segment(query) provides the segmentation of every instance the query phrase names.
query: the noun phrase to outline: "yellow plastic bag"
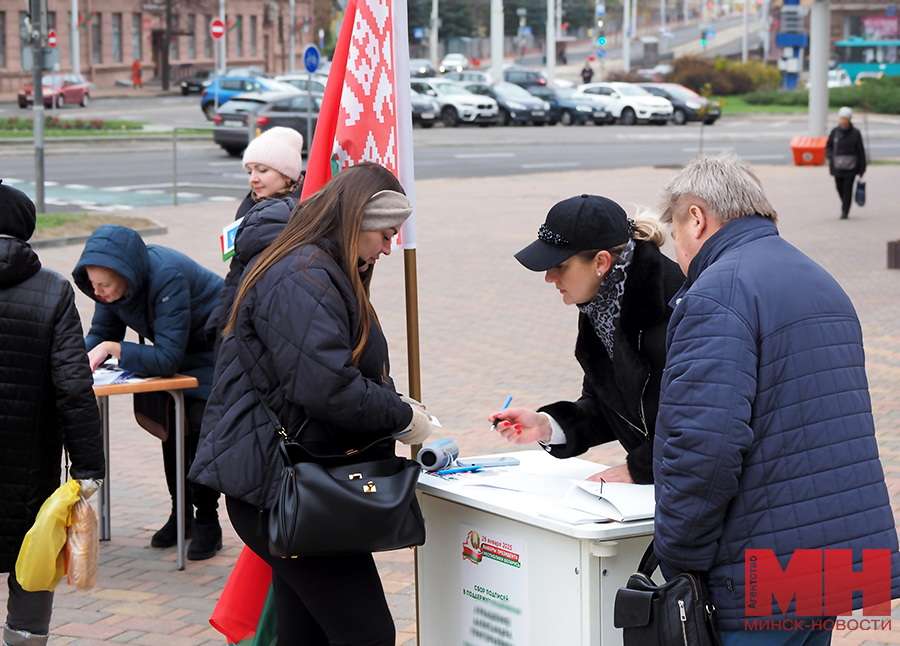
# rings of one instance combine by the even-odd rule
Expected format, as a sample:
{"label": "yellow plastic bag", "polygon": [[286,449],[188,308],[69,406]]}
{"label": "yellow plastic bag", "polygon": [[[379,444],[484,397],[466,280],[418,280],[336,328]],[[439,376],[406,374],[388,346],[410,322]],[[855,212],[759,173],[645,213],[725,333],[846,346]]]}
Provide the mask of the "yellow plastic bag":
{"label": "yellow plastic bag", "polygon": [[71,479],[56,490],[41,506],[33,526],[26,534],[16,562],[16,578],[23,589],[27,591],[52,591],[65,574],[65,547],[70,510],[79,497],[80,485],[77,480]]}
{"label": "yellow plastic bag", "polygon": [[79,498],[72,507],[70,517],[70,524],[68,528],[66,545],[67,563],[67,580],[70,586],[76,589],[91,589],[96,585],[99,555],[98,518],[91,505],[84,498]]}

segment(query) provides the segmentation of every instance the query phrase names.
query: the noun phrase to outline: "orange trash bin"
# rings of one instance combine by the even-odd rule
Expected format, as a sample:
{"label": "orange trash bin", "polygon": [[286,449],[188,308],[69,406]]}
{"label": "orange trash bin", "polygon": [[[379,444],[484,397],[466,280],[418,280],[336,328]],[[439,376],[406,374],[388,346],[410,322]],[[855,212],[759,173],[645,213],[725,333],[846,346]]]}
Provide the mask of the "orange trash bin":
{"label": "orange trash bin", "polygon": [[825,161],[825,150],[828,138],[821,137],[797,136],[792,138],[790,145],[793,152],[795,165],[823,165]]}

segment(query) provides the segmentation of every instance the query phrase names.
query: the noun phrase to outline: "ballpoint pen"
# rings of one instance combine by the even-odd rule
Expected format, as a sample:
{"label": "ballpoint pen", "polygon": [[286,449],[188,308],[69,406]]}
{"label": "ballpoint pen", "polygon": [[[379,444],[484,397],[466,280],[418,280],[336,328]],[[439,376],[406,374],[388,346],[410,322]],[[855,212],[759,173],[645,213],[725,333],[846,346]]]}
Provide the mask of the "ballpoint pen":
{"label": "ballpoint pen", "polygon": [[[513,398],[512,396],[508,396],[500,410],[501,412],[508,408]],[[498,422],[501,421],[496,416],[492,421],[491,430],[495,429]]]}
{"label": "ballpoint pen", "polygon": [[436,475],[446,475],[467,472],[473,472],[478,471],[483,467],[477,466],[472,466],[468,467],[457,467],[446,469],[441,470],[433,472]]}

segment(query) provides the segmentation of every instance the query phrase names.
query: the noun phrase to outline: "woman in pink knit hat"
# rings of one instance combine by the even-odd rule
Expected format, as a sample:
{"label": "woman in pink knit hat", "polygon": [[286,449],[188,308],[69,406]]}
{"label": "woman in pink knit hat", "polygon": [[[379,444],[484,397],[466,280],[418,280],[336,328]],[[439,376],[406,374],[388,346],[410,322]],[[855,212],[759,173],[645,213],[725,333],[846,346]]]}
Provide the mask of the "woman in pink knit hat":
{"label": "woman in pink knit hat", "polygon": [[235,250],[219,301],[208,319],[207,330],[214,330],[217,336],[216,355],[222,330],[226,321],[245,267],[281,233],[298,204],[303,178],[303,162],[301,153],[304,140],[300,133],[290,128],[273,127],[252,140],[245,150],[242,162],[248,174],[250,192],[238,209],[236,220],[242,220],[235,237]]}

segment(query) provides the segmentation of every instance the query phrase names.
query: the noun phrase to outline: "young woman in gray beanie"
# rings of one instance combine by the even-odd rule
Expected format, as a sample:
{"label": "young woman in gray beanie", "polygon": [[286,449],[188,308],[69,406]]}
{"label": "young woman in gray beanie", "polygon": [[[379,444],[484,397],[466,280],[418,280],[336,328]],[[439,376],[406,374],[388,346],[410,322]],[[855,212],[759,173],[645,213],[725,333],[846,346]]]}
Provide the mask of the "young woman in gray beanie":
{"label": "young woman in gray beanie", "polygon": [[368,294],[376,261],[391,252],[391,240],[413,210],[398,180],[386,168],[367,162],[342,170],[319,191],[302,202],[302,217],[292,217],[282,234],[256,260],[246,272],[230,315],[216,367],[216,379],[203,422],[201,445],[189,477],[225,494],[230,520],[241,539],[272,567],[279,644],[365,644],[369,646],[394,646],[395,629],[371,553],[280,558],[270,555],[266,527],[277,489],[270,465],[276,450],[276,437],[262,400],[290,433],[306,424],[297,441],[319,456],[335,456],[376,442],[365,461],[395,455],[395,436],[408,445],[425,441],[433,427],[424,409],[397,394],[389,374],[388,346]]}

